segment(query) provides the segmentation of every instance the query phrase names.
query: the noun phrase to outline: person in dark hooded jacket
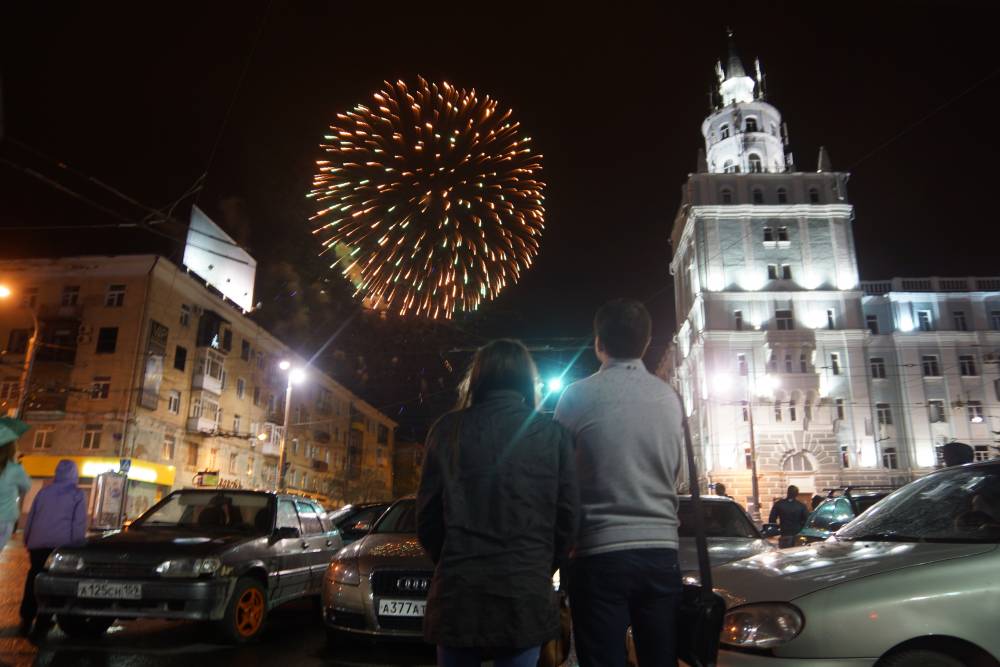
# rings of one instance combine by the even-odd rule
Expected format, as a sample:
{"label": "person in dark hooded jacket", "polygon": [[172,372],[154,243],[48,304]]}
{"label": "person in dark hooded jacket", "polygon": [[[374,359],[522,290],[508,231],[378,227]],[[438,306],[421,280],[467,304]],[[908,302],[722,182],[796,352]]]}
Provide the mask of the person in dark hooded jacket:
{"label": "person in dark hooded jacket", "polygon": [[47,558],[58,547],[83,543],[85,536],[87,513],[86,497],[78,485],[79,474],[76,462],[64,458],[57,465],[53,482],[39,491],[32,504],[24,530],[24,542],[30,553],[30,568],[26,578],[20,611],[21,621],[21,633],[27,635],[32,629],[33,623],[36,633],[44,634],[52,625],[52,618],[37,618],[37,603],[34,592],[34,582],[36,575],[43,571]]}
{"label": "person in dark hooded jacket", "polygon": [[518,341],[496,340],[476,352],[459,409],[442,417],[430,431],[417,501],[418,538],[436,565],[428,596],[424,626],[425,640],[438,645],[438,663],[444,667],[468,667],[492,658],[496,667],[535,667],[542,645],[560,634],[558,598],[552,584],[553,573],[566,561],[578,527],[579,501],[571,436],[564,428],[536,410],[537,372],[528,350]]}

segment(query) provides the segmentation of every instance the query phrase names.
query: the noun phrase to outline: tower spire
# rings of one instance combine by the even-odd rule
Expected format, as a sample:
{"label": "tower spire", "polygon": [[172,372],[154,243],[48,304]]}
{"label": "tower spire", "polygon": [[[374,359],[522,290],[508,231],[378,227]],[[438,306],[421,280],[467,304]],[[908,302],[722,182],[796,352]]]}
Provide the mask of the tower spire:
{"label": "tower spire", "polygon": [[734,38],[734,32],[731,28],[727,28],[728,46],[728,57],[726,73],[728,78],[742,77],[746,75],[745,69],[737,51]]}

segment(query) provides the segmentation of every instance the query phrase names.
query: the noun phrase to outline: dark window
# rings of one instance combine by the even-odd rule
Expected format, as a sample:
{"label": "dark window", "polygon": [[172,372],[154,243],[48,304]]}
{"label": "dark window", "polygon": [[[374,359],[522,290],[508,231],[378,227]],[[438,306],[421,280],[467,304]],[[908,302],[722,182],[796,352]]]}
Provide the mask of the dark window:
{"label": "dark window", "polygon": [[721,139],[727,139],[730,135],[730,130],[728,124],[723,124],[720,128],[720,135]]}
{"label": "dark window", "polygon": [[228,329],[223,331],[222,344],[222,349],[227,352],[232,349],[232,331]]}
{"label": "dark window", "polygon": [[73,306],[78,304],[80,291],[80,286],[67,286],[63,288],[61,300],[61,306]]}
{"label": "dark window", "polygon": [[787,191],[783,188],[779,188],[777,191],[777,201],[782,204],[787,203]]}
{"label": "dark window", "polygon": [[7,352],[13,354],[22,354],[26,352],[28,343],[31,337],[31,331],[26,329],[12,329],[9,335],[7,348]]}
{"label": "dark window", "polygon": [[955,311],[953,314],[954,328],[958,331],[967,331],[967,324],[965,314],[963,311]]}
{"label": "dark window", "polygon": [[880,357],[871,357],[870,362],[871,376],[875,379],[885,379],[886,375],[884,358]]}
{"label": "dark window", "polygon": [[752,117],[748,117],[745,122],[746,132],[756,132],[758,131],[756,118]]}
{"label": "dark window", "polygon": [[[755,188],[752,192],[752,200],[754,204],[764,204],[764,199],[762,190]],[[758,171],[759,169],[759,162],[758,164]],[[753,171],[753,169],[750,170]]]}
{"label": "dark window", "polygon": [[97,340],[96,349],[96,354],[111,354],[115,352],[116,348],[118,329],[117,327],[103,327],[99,329]]}
{"label": "dark window", "polygon": [[251,357],[251,347],[249,341],[243,340],[241,344],[241,359],[245,361],[249,361]]}
{"label": "dark window", "polygon": [[743,314],[742,310],[735,310],[734,313],[735,328],[738,332],[743,330]]}
{"label": "dark window", "polygon": [[780,227],[777,231],[777,240],[780,242],[788,242],[789,240],[788,231],[788,227]]}
{"label": "dark window", "polygon": [[839,398],[835,400],[835,404],[836,418],[840,420],[845,419],[845,403],[844,399]]}
{"label": "dark window", "polygon": [[181,371],[184,371],[186,366],[186,361],[187,349],[181,346],[176,346],[174,362],[174,368]]}
{"label": "dark window", "polygon": [[773,228],[769,227],[763,227],[763,242],[772,242],[775,240],[773,230]]}
{"label": "dark window", "polygon": [[762,172],[762,162],[760,156],[757,154],[751,153],[748,158],[748,171],[752,173],[758,173]]}
{"label": "dark window", "polygon": [[871,334],[875,335],[879,335],[879,330],[878,319],[876,315],[866,315],[866,325]]}
{"label": "dark window", "polygon": [[723,189],[721,192],[721,200],[723,204],[731,204],[733,200],[732,191],[728,189]]}
{"label": "dark window", "polygon": [[810,188],[808,193],[809,197],[810,204],[817,204],[820,202],[820,198],[819,191],[815,188]]}
{"label": "dark window", "polygon": [[831,371],[833,375],[839,375],[841,371],[840,361],[840,357],[838,353],[831,353],[830,358],[830,365]]}
{"label": "dark window", "polygon": [[776,310],[776,322],[778,330],[794,330],[794,320],[791,310]]}
{"label": "dark window", "polygon": [[778,266],[774,264],[768,264],[768,279],[774,280],[778,278]]}
{"label": "dark window", "polygon": [[787,280],[792,280],[792,275],[791,266],[787,264],[783,264],[781,267],[781,273],[782,279]]}
{"label": "dark window", "polygon": [[124,298],[126,290],[126,286],[122,284],[113,284],[108,287],[105,297],[105,307],[122,307],[124,304]]}

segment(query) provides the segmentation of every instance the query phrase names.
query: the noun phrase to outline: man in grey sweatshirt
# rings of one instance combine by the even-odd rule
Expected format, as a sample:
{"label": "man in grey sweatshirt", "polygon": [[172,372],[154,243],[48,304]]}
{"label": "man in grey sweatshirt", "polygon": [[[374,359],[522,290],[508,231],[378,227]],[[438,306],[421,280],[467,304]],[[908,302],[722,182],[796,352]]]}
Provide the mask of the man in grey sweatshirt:
{"label": "man in grey sweatshirt", "polygon": [[678,526],[676,481],[683,451],[682,408],[674,390],[647,371],[641,358],[651,339],[651,319],[644,305],[634,300],[615,300],[604,305],[595,316],[595,350],[603,366],[597,373],[566,388],[554,415],[574,436],[583,519],[568,578],[577,654],[581,667],[625,667],[625,631],[632,624],[639,665],[676,665],[676,614],[682,588],[677,558]]}

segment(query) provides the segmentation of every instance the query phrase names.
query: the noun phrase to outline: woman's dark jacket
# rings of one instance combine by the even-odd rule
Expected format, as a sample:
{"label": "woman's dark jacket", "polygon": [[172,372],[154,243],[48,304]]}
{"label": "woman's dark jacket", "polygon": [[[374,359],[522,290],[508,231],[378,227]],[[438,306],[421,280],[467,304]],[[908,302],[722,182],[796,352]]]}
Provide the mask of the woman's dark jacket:
{"label": "woman's dark jacket", "polygon": [[575,538],[579,514],[579,500],[571,435],[563,427],[528,406],[517,392],[501,391],[489,394],[480,404],[443,416],[429,432],[421,482],[417,498],[419,540],[437,565],[429,592],[424,625],[425,638],[432,643],[451,647],[524,648],[540,645],[559,635],[558,601],[550,580],[555,570],[563,564]]}

